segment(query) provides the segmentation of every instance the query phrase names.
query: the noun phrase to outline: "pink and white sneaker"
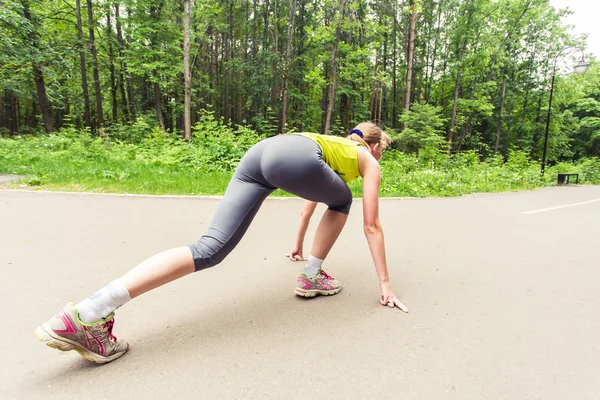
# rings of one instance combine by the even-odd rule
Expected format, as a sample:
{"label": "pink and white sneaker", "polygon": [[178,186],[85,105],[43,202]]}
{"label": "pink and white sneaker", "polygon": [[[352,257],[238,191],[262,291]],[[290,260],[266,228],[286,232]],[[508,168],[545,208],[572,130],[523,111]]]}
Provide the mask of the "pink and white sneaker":
{"label": "pink and white sneaker", "polygon": [[128,349],[128,343],[124,341],[119,341],[112,333],[114,321],[114,313],[104,319],[91,324],[84,323],[79,320],[77,310],[71,302],[47,322],[37,327],[35,331],[36,336],[48,346],[63,351],[75,350],[83,357],[90,361],[102,364],[115,360],[124,354]]}
{"label": "pink and white sneaker", "polygon": [[339,281],[328,275],[325,271],[321,270],[317,275],[317,276],[311,279],[303,273],[297,278],[297,285],[294,292],[296,295],[304,297],[314,297],[318,295],[334,295],[341,291],[342,285]]}

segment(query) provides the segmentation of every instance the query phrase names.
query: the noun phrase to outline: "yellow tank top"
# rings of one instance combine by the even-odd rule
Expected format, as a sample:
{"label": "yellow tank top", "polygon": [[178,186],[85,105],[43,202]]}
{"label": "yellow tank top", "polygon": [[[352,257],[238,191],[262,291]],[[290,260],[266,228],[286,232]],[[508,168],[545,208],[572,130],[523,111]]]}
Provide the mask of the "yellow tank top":
{"label": "yellow tank top", "polygon": [[313,140],[321,147],[323,154],[323,160],[347,183],[357,179],[360,175],[358,163],[358,155],[357,146],[364,146],[360,143],[344,138],[336,136],[302,132],[293,134],[304,136]]}

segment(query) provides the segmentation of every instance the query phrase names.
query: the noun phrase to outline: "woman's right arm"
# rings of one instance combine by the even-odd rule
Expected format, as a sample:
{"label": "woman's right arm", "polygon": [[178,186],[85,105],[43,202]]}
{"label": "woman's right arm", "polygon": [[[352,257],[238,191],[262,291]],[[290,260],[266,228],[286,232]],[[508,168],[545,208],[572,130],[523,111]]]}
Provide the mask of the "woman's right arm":
{"label": "woman's right arm", "polygon": [[382,293],[381,304],[391,307],[399,307],[403,312],[408,312],[407,307],[400,302],[395,295],[391,286],[386,257],[384,234],[379,217],[379,192],[381,176],[379,163],[365,151],[359,157],[359,165],[363,181],[363,209],[364,231],[372,256]]}
{"label": "woman's right arm", "polygon": [[310,222],[310,220],[315,210],[318,203],[310,201],[306,201],[303,209],[301,213],[300,224],[298,229],[294,246],[290,253],[285,255],[293,261],[297,261],[297,257],[305,261],[306,259],[303,255],[303,244],[306,232]]}

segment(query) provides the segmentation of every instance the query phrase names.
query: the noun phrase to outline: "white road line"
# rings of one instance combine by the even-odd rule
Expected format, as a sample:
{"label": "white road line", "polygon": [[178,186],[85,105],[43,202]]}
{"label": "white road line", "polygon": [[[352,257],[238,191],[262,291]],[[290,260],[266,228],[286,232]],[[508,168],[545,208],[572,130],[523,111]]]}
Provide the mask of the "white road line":
{"label": "white road line", "polygon": [[578,203],[575,203],[557,206],[540,209],[528,211],[521,212],[521,214],[531,214],[544,212],[551,211],[564,208],[580,206],[580,205],[584,205],[600,201],[600,197],[599,199],[596,199]]}

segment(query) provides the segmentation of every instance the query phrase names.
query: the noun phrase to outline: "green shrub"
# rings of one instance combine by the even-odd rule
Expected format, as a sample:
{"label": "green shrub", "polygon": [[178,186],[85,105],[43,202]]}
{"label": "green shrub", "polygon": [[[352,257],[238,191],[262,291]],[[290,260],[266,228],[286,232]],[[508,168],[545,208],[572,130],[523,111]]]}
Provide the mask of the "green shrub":
{"label": "green shrub", "polygon": [[[203,112],[198,123],[194,125],[191,141],[185,142],[179,134],[165,132],[141,118],[130,126],[111,126],[104,138],[92,136],[88,130],[79,131],[73,128],[66,128],[55,134],[18,136],[0,139],[0,173],[24,175],[23,184],[63,189],[143,193],[214,194],[223,193],[233,171],[241,158],[250,147],[266,137],[247,127],[241,126],[233,127],[225,125],[210,112]],[[492,192],[527,189],[556,184],[556,174],[560,172],[575,172],[580,174],[580,182],[596,184],[600,183],[600,160],[596,158],[582,159],[573,163],[560,163],[547,167],[544,179],[540,175],[540,163],[530,160],[527,153],[511,150],[506,164],[501,156],[491,157],[484,161],[479,161],[479,154],[473,151],[460,153],[447,157],[444,150],[435,146],[426,146],[411,154],[392,149],[385,152],[381,161],[382,174],[381,195],[402,197],[453,196],[476,192]],[[349,184],[355,196],[362,195],[361,181]]]}

